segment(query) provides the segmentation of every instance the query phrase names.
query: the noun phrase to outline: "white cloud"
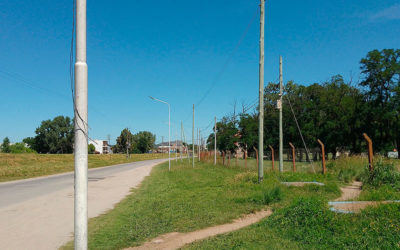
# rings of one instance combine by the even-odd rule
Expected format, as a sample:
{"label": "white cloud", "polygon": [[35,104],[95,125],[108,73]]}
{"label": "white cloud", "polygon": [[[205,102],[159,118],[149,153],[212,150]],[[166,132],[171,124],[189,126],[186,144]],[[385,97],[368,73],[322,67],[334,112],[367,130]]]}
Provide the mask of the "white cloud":
{"label": "white cloud", "polygon": [[369,19],[372,21],[385,20],[395,20],[400,19],[400,4],[396,4],[389,7],[379,11],[370,15]]}

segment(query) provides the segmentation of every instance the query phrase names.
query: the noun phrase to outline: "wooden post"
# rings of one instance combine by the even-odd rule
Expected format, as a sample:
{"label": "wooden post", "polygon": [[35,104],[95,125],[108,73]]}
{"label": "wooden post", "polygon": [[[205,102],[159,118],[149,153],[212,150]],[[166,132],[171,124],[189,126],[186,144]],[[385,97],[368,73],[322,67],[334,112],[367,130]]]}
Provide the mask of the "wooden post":
{"label": "wooden post", "polygon": [[274,172],[274,149],[270,144],[269,147],[271,150],[272,165],[272,169]]}
{"label": "wooden post", "polygon": [[292,150],[292,154],[293,168],[293,172],[296,172],[295,157],[295,148],[293,144],[291,143],[289,143],[290,146]]}
{"label": "wooden post", "polygon": [[259,167],[259,161],[258,156],[258,152],[257,148],[253,147],[253,149],[254,149],[256,153],[256,157],[257,167]]}
{"label": "wooden post", "polygon": [[222,163],[224,166],[225,160],[225,152],[222,152]]}
{"label": "wooden post", "polygon": [[321,140],[317,139],[317,140],[321,147],[322,159],[322,171],[324,175],[326,174],[326,170],[325,155],[325,150],[324,145]]}
{"label": "wooden post", "polygon": [[366,133],[363,133],[363,136],[366,141],[367,141],[368,147],[368,152],[369,168],[370,172],[374,171],[373,170],[373,148],[372,141]]}

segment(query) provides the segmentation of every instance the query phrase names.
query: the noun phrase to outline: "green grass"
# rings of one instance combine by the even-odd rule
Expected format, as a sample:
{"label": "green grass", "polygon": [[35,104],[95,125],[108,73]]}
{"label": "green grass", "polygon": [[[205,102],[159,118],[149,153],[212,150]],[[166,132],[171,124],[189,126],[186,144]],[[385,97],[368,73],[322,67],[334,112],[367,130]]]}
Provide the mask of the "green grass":
{"label": "green grass", "polygon": [[[215,166],[205,163],[196,163],[194,170],[187,162],[183,164],[172,162],[172,172],[167,172],[168,164],[163,164],[154,168],[151,175],[145,179],[142,185],[113,209],[106,214],[90,220],[89,227],[89,249],[120,249],[125,247],[138,245],[161,234],[177,231],[182,232],[188,232],[214,225],[226,223],[245,214],[265,208],[269,206],[275,209],[283,206],[296,197],[302,194],[307,195],[315,194],[327,198],[336,197],[340,194],[337,185],[332,181],[320,175],[316,174],[314,178],[322,179],[331,184],[324,187],[316,187],[310,186],[302,188],[287,187],[280,184],[280,177],[278,173],[266,173],[264,182],[257,185],[257,174],[253,171],[248,171],[240,167]],[[65,248],[70,250],[73,244],[69,243]]]}
{"label": "green grass", "polygon": [[[290,171],[281,174],[266,167],[262,184],[257,183],[258,178],[255,164],[246,168],[240,164],[227,166],[199,163],[193,169],[186,159],[183,163],[172,161],[172,171],[168,173],[168,164],[162,164],[154,168],[150,176],[145,179],[141,186],[109,212],[89,221],[89,249],[120,249],[131,246],[137,246],[162,234],[173,232],[188,232],[215,225],[227,223],[242,215],[270,207],[274,211],[273,215],[249,227],[194,243],[183,248],[187,249],[335,249],[384,248],[389,249],[400,248],[400,204],[387,204],[363,210],[361,214],[335,214],[328,209],[327,202],[340,196],[339,186],[344,185],[352,180],[361,178],[365,167],[364,162],[351,158],[336,161],[330,164],[327,175],[312,172],[310,165],[304,165],[301,171],[294,173]],[[325,183],[325,186],[309,185],[302,187],[290,187],[280,184],[281,181],[317,181]],[[74,243],[70,242],[63,249],[72,249]],[[347,173],[348,179],[343,179],[343,172]],[[394,194],[398,195],[398,190]]]}
{"label": "green grass", "polygon": [[386,204],[378,207],[365,209],[359,214],[337,214],[329,211],[325,200],[320,197],[314,195],[309,197],[300,197],[292,201],[290,205],[282,209],[278,210],[270,217],[256,224],[238,231],[226,234],[188,245],[184,249],[400,249],[400,204]]}
{"label": "green grass", "polygon": [[[34,154],[30,153],[22,154],[10,154],[0,153],[0,182],[10,181],[15,180],[41,176],[55,174],[72,171],[74,170],[74,160],[72,154]],[[88,160],[89,168],[93,168],[131,162],[151,159],[168,157],[168,154],[133,154],[130,159],[126,159],[126,155],[120,154],[114,154],[110,155],[89,155]]]}

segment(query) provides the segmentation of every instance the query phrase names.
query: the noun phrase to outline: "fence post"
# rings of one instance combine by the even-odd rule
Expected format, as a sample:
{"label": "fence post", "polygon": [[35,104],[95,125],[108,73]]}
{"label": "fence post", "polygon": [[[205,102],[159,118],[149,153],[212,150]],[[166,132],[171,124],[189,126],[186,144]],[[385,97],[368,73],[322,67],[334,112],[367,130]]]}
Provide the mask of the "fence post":
{"label": "fence post", "polygon": [[271,149],[272,163],[272,171],[274,171],[274,149],[270,144],[269,147]]}
{"label": "fence post", "polygon": [[289,144],[292,150],[292,154],[293,168],[293,172],[296,172],[295,156],[295,148],[293,144],[289,142]]}
{"label": "fence post", "polygon": [[325,150],[324,145],[321,140],[317,139],[317,140],[321,147],[322,157],[322,171],[324,175],[326,174],[326,170],[325,155]]}
{"label": "fence post", "polygon": [[372,172],[373,170],[373,148],[372,141],[369,136],[365,133],[363,133],[363,136],[366,141],[367,141],[368,147],[368,155],[369,167],[369,171]]}
{"label": "fence post", "polygon": [[255,149],[256,155],[257,169],[259,166],[259,162],[258,155],[258,151],[255,146],[254,148],[253,146],[254,151]]}
{"label": "fence post", "polygon": [[225,152],[222,152],[222,165],[224,165],[225,161]]}

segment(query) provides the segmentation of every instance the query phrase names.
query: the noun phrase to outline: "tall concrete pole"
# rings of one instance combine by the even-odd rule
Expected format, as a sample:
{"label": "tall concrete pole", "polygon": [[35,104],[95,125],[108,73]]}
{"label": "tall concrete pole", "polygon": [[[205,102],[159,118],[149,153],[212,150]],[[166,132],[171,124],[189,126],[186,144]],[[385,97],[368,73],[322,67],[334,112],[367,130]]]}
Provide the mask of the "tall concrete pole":
{"label": "tall concrete pole", "polygon": [[76,250],[83,250],[87,249],[87,223],[88,209],[87,205],[88,181],[88,111],[88,70],[86,54],[86,0],[76,0],[76,51],[75,74],[75,102],[74,137],[74,165],[75,167],[74,180],[74,245]]}
{"label": "tall concrete pole", "polygon": [[282,60],[282,56],[280,56],[280,61],[279,68],[280,72],[279,76],[280,84],[280,91],[279,110],[279,171],[282,172],[283,172],[283,123],[282,119],[283,101],[283,79]]}
{"label": "tall concrete pole", "polygon": [[194,147],[195,143],[194,135],[195,131],[195,107],[193,103],[193,117],[192,132],[192,165],[193,169],[195,165],[194,161],[195,147],[195,145]]}
{"label": "tall concrete pole", "polygon": [[259,74],[259,146],[258,153],[259,157],[258,172],[258,178],[259,182],[263,182],[263,158],[264,160],[263,153],[263,134],[264,124],[263,126],[264,120],[264,98],[263,94],[264,84],[264,18],[265,0],[260,0],[261,4],[260,5],[260,40],[259,44],[260,48]]}
{"label": "tall concrete pole", "polygon": [[217,127],[216,122],[216,118],[215,116],[215,120],[214,133],[214,165],[216,165],[216,156],[217,152],[216,143],[216,136],[217,138],[216,131]]}

